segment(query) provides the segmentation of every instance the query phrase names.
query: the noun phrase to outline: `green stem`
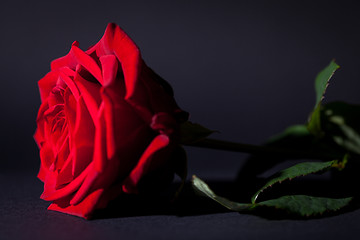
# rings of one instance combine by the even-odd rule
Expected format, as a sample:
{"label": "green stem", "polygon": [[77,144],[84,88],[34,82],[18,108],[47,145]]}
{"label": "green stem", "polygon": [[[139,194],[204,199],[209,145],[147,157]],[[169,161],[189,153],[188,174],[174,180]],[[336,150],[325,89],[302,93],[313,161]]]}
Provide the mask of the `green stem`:
{"label": "green stem", "polygon": [[206,148],[230,151],[249,153],[259,155],[269,155],[273,156],[284,157],[294,159],[300,159],[302,158],[313,159],[332,160],[338,158],[332,154],[321,152],[316,152],[302,151],[291,149],[278,148],[274,147],[254,145],[248,144],[238,143],[220,140],[214,139],[206,138],[195,143],[187,144],[187,146]]}

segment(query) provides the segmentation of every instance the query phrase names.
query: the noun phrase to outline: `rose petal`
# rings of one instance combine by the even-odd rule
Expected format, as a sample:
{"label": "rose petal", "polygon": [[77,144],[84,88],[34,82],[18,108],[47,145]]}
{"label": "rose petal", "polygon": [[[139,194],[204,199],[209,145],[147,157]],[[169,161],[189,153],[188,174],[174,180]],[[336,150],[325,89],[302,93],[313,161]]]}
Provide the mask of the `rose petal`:
{"label": "rose petal", "polygon": [[100,67],[98,65],[93,58],[88,55],[79,48],[77,46],[73,45],[72,48],[74,55],[79,63],[91,73],[102,85],[104,85]]}
{"label": "rose petal", "polygon": [[94,182],[96,181],[99,175],[99,172],[92,170],[91,170],[87,176],[79,189],[75,194],[73,198],[71,199],[70,204],[72,205],[76,205],[78,204],[86,198],[91,187],[93,187]]}
{"label": "rose petal", "polygon": [[58,143],[61,143],[62,141],[62,145],[58,147],[55,156],[55,160],[54,162],[55,166],[54,166],[56,170],[61,170],[65,162],[68,157],[70,152],[69,145],[69,137],[67,133],[67,131],[64,131],[63,137],[65,138],[58,141]]}
{"label": "rose petal", "polygon": [[103,36],[97,44],[89,50],[89,52],[93,52],[95,50],[98,57],[100,58],[100,57],[105,55],[109,55],[113,54],[113,46],[114,32],[117,26],[117,25],[113,23],[109,23],[107,27]]}
{"label": "rose petal", "polygon": [[[115,135],[114,137],[115,132],[115,128],[114,115],[115,117],[114,110],[114,105],[104,89],[103,88],[102,95],[104,107],[104,120],[103,124],[106,126],[106,141],[107,159],[111,159],[115,156],[116,148]],[[127,115],[122,115],[125,116]]]}
{"label": "rose petal", "polygon": [[113,55],[106,55],[99,58],[102,66],[103,84],[103,86],[107,87],[114,83],[115,80],[117,75],[118,67],[118,63],[116,57]]}
{"label": "rose petal", "polygon": [[[57,69],[65,66],[75,70],[75,68],[78,63],[76,59],[72,50],[71,48],[69,52],[67,55],[66,55],[57,59],[52,61],[51,64],[51,70],[53,71]],[[72,46],[79,46],[79,44],[76,40],[75,42],[73,42]]]}
{"label": "rose petal", "polygon": [[65,101],[64,108],[65,115],[67,119],[67,123],[69,130],[68,134],[70,139],[69,143],[71,148],[71,152],[72,156],[71,160],[71,175],[75,178],[86,168],[91,161],[92,157],[93,147],[93,134],[94,128],[92,120],[90,115],[88,112],[82,96],[76,101],[70,90],[65,92],[64,101]]}
{"label": "rose petal", "polygon": [[76,119],[74,124],[71,124],[71,128],[70,133],[72,137],[71,147],[74,152],[73,170],[72,171],[75,177],[81,173],[92,160],[93,153],[94,149],[94,135],[95,127],[91,117],[89,113],[82,97],[81,96],[77,103],[76,110],[75,115],[76,113]]}
{"label": "rose petal", "polygon": [[76,205],[70,205],[69,202],[69,198],[60,199],[53,202],[48,208],[48,210],[51,210],[69,214],[87,219],[89,219],[90,218],[92,213],[104,190],[103,189],[99,189],[95,191],[86,196],[86,198],[78,204]]}
{"label": "rose petal", "polygon": [[126,94],[125,99],[137,110],[139,115],[147,122],[150,123],[152,114],[149,107],[147,95],[146,90],[142,84],[139,79],[139,74],[143,66],[143,62],[141,58],[139,49],[132,40],[128,37],[124,31],[117,26],[114,33],[114,40],[113,46],[115,55],[119,60],[121,64],[124,76],[124,79],[126,87]]}
{"label": "rose petal", "polygon": [[39,110],[36,121],[38,126],[34,135],[34,138],[39,148],[41,148],[42,145],[45,140],[44,135],[45,137],[45,131],[44,126],[45,128],[45,122],[44,115],[47,109],[48,109],[48,105],[47,102],[43,102],[40,107]]}
{"label": "rose petal", "polygon": [[40,157],[42,166],[46,169],[49,169],[54,160],[54,151],[53,153],[52,148],[48,142],[45,142],[40,150]]}
{"label": "rose petal", "polygon": [[144,66],[140,78],[147,91],[146,94],[148,97],[148,101],[153,112],[156,113],[163,112],[172,113],[177,109],[179,109],[173,97],[166,92],[166,91],[159,82],[154,80],[157,76],[146,66]]}
{"label": "rose petal", "polygon": [[42,102],[45,102],[47,97],[48,97],[51,92],[56,85],[57,79],[58,81],[59,72],[57,71],[51,71],[38,81],[38,85],[40,92],[40,97]]}
{"label": "rose petal", "polygon": [[74,179],[74,175],[72,173],[72,164],[74,156],[73,153],[74,152],[70,152],[61,169],[57,176],[56,181],[56,185],[55,187],[57,190],[63,187],[64,187],[64,185],[69,183]]}
{"label": "rose petal", "polygon": [[118,161],[114,159],[114,160],[109,163],[105,165],[104,163],[103,167],[102,172],[97,171],[96,167],[94,164],[94,169],[90,170],[83,183],[72,199],[71,198],[70,204],[75,205],[80,203],[89,193],[90,192],[95,190],[96,189],[105,189],[105,190],[109,189],[110,185],[119,177],[118,173],[119,171],[119,161]]}
{"label": "rose petal", "polygon": [[92,160],[95,166],[95,168],[98,172],[102,172],[104,169],[106,162],[107,158],[106,149],[107,148],[106,144],[106,130],[104,108],[104,104],[101,104],[99,111],[98,118],[96,122],[95,123],[95,132],[94,147],[94,151],[93,158]]}
{"label": "rose petal", "polygon": [[75,79],[76,84],[78,87],[80,91],[80,93],[83,98],[87,108],[92,118],[93,122],[97,121],[98,109],[100,105],[101,101],[100,90],[100,86],[94,83],[87,81],[84,79],[78,74],[76,74]]}
{"label": "rose petal", "polygon": [[62,79],[70,89],[76,100],[78,101],[79,97],[80,97],[80,93],[78,88],[74,82],[75,81],[63,72],[67,70],[64,69],[64,71],[60,71],[60,76]]}
{"label": "rose petal", "polygon": [[53,173],[48,173],[45,179],[44,184],[44,191],[41,196],[41,198],[48,201],[52,201],[69,195],[76,191],[80,186],[93,166],[93,164],[90,164],[81,174],[70,183],[64,187],[60,189],[56,189],[56,179],[57,177],[55,172]]}
{"label": "rose petal", "polygon": [[163,149],[169,145],[169,137],[165,135],[158,135],[150,144],[141,157],[138,163],[134,169],[132,170],[130,174],[123,183],[123,191],[127,193],[137,193],[136,186],[140,179],[153,167],[150,165],[154,164],[152,160],[152,156],[157,152]]}
{"label": "rose petal", "polygon": [[107,189],[104,191],[101,197],[97,203],[96,208],[97,209],[101,209],[106,208],[107,204],[111,201],[115,199],[121,194],[123,193],[122,190],[122,183],[118,183],[114,185],[112,185]]}

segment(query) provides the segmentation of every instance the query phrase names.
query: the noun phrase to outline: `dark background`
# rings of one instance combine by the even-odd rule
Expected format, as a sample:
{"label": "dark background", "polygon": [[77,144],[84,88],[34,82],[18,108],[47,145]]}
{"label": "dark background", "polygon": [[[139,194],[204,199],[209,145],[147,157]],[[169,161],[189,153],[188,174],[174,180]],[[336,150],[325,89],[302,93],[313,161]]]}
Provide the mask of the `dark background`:
{"label": "dark background", "polygon": [[[120,218],[89,223],[79,219],[45,211],[47,204],[38,199],[41,192],[41,183],[34,178],[39,165],[38,151],[32,136],[36,127],[35,119],[40,102],[37,83],[50,69],[50,61],[66,54],[74,40],[80,41],[80,48],[85,49],[100,40],[108,22],[114,22],[121,26],[138,45],[147,64],[170,83],[174,87],[176,99],[181,107],[191,113],[191,120],[221,132],[215,138],[258,144],[290,125],[304,122],[313,106],[315,98],[313,87],[315,75],[334,58],[341,68],[335,75],[326,94],[326,100],[343,100],[353,103],[360,103],[360,7],[356,1],[263,1],[58,1],[4,1],[0,3],[1,33],[0,48],[1,74],[0,103],[1,108],[0,130],[0,177],[8,191],[4,191],[0,221],[9,230],[20,218],[25,229],[34,229],[21,216],[36,218],[39,225],[47,221],[49,228],[58,230],[56,223],[68,221],[64,228],[78,224],[71,234],[81,234],[91,231],[97,234],[106,231],[108,235],[126,234],[126,229],[141,229],[132,236],[139,237],[147,236],[160,239],[178,233],[177,237],[200,238],[204,233],[215,239],[221,235],[234,238],[243,234],[249,238],[274,235],[280,237],[279,233],[287,229],[284,236],[291,236],[293,231],[305,236],[308,230],[309,236],[336,236],[336,232],[350,236],[356,233],[354,219],[360,220],[359,211],[335,218],[320,220],[281,223],[252,216],[230,213],[202,215],[195,218],[184,218],[156,216],[133,218]],[[233,180],[248,155],[220,151],[197,149],[188,147],[189,173],[198,175],[206,179]],[[337,228],[331,227],[340,221],[349,222]],[[210,229],[218,225],[218,233]],[[156,233],[145,235],[152,228]],[[167,228],[161,227],[163,222],[167,222]],[[4,206],[14,202],[14,206]],[[239,227],[246,228],[244,233]],[[24,199],[30,199],[28,204]]]}

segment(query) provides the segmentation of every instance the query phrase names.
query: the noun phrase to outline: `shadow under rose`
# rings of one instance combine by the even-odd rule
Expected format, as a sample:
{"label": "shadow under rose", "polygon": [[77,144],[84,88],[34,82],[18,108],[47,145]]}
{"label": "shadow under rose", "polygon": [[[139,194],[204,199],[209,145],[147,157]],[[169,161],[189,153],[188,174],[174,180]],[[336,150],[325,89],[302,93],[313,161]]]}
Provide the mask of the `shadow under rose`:
{"label": "shadow under rose", "polygon": [[[197,195],[193,190],[190,182],[187,182],[182,192],[177,199],[173,201],[168,196],[154,195],[149,196],[135,195],[124,195],[110,203],[106,209],[97,210],[93,216],[93,219],[103,219],[142,216],[161,215],[173,215],[181,217],[203,215],[230,212],[230,211],[216,202],[208,198]],[[299,194],[305,194],[314,196],[339,198],[344,197],[355,196],[351,204],[339,211],[333,212],[326,212],[320,215],[309,217],[300,217],[278,209],[265,208],[261,208],[254,210],[241,212],[241,214],[250,214],[271,220],[294,219],[301,220],[328,217],[352,211],[360,208],[359,193],[349,186],[339,186],[340,184],[327,179],[315,178],[317,179],[308,179],[294,180],[282,183],[266,192],[259,199],[259,201],[276,198],[284,195]],[[259,185],[265,180],[259,178],[257,182],[246,183],[237,181],[205,181],[213,191],[220,196],[226,197],[230,200],[245,203],[249,203],[252,194],[258,189],[253,187]]]}
{"label": "shadow under rose", "polygon": [[[193,190],[190,182],[187,182],[179,196],[175,199],[173,198],[174,194],[158,194],[158,193],[142,195],[129,195],[125,194],[114,200],[104,209],[97,210],[93,215],[92,219],[99,219],[116,218],[142,216],[161,215],[190,216],[211,214],[228,212],[230,211],[210,199],[198,196]],[[231,191],[231,187],[235,184],[232,182],[211,182],[212,185],[217,186],[216,188],[223,189],[227,188],[230,193]],[[177,183],[173,188],[179,187]]]}
{"label": "shadow under rose", "polygon": [[[190,182],[186,182],[182,192],[176,200],[173,199],[174,193],[177,189],[180,183],[173,183],[170,187],[168,192],[162,194],[153,192],[149,192],[144,195],[122,195],[117,199],[111,202],[106,209],[97,210],[93,216],[93,219],[114,218],[157,215],[193,216],[228,212],[231,211],[216,202],[208,198],[199,196],[194,192]],[[354,197],[351,204],[339,211],[333,212],[327,212],[310,218],[316,218],[336,215],[360,208],[360,190],[354,183],[358,182],[359,176],[356,169],[360,169],[360,161],[349,161],[344,169],[340,171],[336,169],[320,174],[312,174],[290,180],[286,180],[281,183],[277,183],[260,194],[257,202],[281,197],[287,195],[308,195],[318,197],[341,198]],[[211,189],[218,195],[233,201],[243,203],[250,203],[252,195],[260,188],[278,171],[292,166],[297,163],[307,161],[315,161],[310,159],[287,160],[283,158],[260,155],[254,155],[249,158],[239,171],[236,179],[232,180],[222,181],[218,180],[204,179]],[[310,219],[308,218],[302,218],[277,209],[270,209],[258,208],[258,209],[240,213],[245,214],[251,214],[270,219]]]}

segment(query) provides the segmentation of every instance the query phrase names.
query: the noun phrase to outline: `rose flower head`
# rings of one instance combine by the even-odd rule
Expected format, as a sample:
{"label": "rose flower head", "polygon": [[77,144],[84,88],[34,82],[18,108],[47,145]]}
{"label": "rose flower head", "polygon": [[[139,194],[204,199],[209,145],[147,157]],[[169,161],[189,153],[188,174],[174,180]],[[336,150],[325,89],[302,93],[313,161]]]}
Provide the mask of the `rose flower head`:
{"label": "rose flower head", "polygon": [[[74,42],[69,53],[65,56],[51,62],[51,71],[38,82],[42,102],[37,116],[37,128],[34,137],[39,147],[41,163],[38,178],[44,182],[44,190],[40,198],[52,202],[48,209],[87,218],[91,217],[94,210],[106,207],[109,202],[124,193],[137,193],[142,190],[139,186],[142,180],[146,179],[148,188],[156,187],[158,182],[171,181],[180,160],[174,154],[179,148],[179,124],[187,120],[187,113],[181,110],[175,102],[170,85],[147,66],[141,57],[139,49],[120,27],[112,23],[107,26],[104,35],[99,42],[86,51],[80,50],[78,42]],[[153,184],[150,179],[157,179]]]}

